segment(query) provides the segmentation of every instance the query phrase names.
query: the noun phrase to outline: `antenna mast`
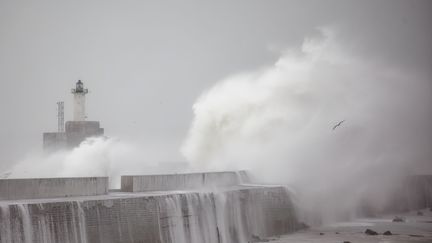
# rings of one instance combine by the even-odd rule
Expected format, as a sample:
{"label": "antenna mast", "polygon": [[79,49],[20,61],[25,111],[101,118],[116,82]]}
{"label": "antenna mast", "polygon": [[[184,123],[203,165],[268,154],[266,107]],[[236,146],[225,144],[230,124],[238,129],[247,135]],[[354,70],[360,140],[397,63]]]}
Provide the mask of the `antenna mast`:
{"label": "antenna mast", "polygon": [[58,109],[58,132],[64,132],[64,103],[63,101],[59,101],[58,103],[57,101]]}

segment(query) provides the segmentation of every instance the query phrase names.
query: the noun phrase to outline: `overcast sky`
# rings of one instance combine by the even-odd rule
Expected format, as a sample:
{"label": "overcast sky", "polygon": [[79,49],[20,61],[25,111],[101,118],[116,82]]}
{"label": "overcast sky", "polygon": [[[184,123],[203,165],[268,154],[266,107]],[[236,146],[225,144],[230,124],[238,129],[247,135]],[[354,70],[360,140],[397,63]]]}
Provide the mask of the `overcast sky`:
{"label": "overcast sky", "polygon": [[64,100],[66,121],[72,119],[72,96],[70,90],[80,78],[90,91],[87,100],[87,111],[89,120],[99,120],[107,135],[127,140],[135,140],[146,146],[163,148],[164,155],[161,160],[183,160],[178,150],[186,135],[192,119],[192,105],[199,95],[218,81],[229,75],[246,70],[253,70],[274,63],[285,48],[300,46],[304,38],[318,35],[317,27],[332,26],[338,30],[344,42],[360,55],[424,75],[430,80],[432,75],[432,1],[375,1],[287,1],[180,1],[30,1],[0,0],[0,81],[3,89],[0,98],[1,119],[0,134],[0,170],[21,158],[30,151],[42,149],[42,132],[57,130],[56,101]]}

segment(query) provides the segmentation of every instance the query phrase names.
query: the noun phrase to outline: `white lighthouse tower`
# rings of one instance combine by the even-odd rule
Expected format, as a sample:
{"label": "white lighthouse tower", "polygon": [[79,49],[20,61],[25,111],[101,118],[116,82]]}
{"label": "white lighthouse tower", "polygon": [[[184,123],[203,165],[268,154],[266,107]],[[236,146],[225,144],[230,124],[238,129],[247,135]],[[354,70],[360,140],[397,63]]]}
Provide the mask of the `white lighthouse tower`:
{"label": "white lighthouse tower", "polygon": [[73,117],[74,121],[84,121],[86,117],[85,112],[85,96],[88,92],[88,89],[84,89],[84,86],[80,79],[76,84],[76,88],[71,90],[74,95],[74,110]]}

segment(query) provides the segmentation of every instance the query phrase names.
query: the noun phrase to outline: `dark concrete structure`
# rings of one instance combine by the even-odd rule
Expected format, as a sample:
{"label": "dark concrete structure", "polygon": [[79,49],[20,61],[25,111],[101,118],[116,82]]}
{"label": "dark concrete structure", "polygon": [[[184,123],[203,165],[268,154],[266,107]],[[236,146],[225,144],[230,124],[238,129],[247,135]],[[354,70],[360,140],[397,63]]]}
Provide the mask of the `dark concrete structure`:
{"label": "dark concrete structure", "polygon": [[92,137],[104,136],[104,129],[100,127],[100,123],[97,121],[67,121],[66,124],[66,128],[64,133],[60,132],[47,132],[43,134],[43,144],[44,150],[49,151],[57,150],[62,149],[70,149],[76,147],[83,141],[87,138]]}
{"label": "dark concrete structure", "polygon": [[66,134],[66,143],[69,148],[78,146],[81,142],[85,140],[86,138],[91,137],[103,136],[104,132],[104,129],[100,127],[100,123],[97,121],[70,121],[66,122],[66,130],[65,128]]}

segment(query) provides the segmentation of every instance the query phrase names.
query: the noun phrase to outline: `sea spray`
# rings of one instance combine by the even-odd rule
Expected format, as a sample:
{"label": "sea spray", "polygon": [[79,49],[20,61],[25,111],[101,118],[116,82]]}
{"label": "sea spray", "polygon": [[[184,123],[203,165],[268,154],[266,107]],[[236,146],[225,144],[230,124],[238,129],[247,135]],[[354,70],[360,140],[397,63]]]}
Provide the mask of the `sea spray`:
{"label": "sea spray", "polygon": [[[390,191],[408,173],[412,173],[417,164],[427,164],[432,154],[430,148],[432,133],[430,119],[432,112],[429,106],[432,102],[431,85],[428,75],[394,67],[373,59],[364,59],[339,38],[336,32],[321,28],[322,38],[306,38],[302,47],[284,52],[274,65],[234,75],[218,82],[199,97],[193,106],[194,118],[181,150],[184,155],[196,168],[217,170],[246,169],[262,182],[293,185],[299,192],[305,212],[311,212],[324,222],[343,220],[353,216],[363,200],[374,206],[379,206],[390,197],[385,193],[378,194],[372,191]],[[333,129],[341,121],[341,125]]]}
{"label": "sea spray", "polygon": [[[96,137],[92,137],[87,139],[76,148],[69,150],[62,150],[49,153],[33,153],[27,154],[25,158],[15,163],[6,171],[8,178],[39,178],[62,177],[85,177],[106,176],[110,176],[110,188],[120,188],[120,175],[136,173],[140,174],[161,173],[168,171],[169,167],[156,163],[161,157],[151,156],[156,152],[148,149],[148,146],[142,145],[137,142],[125,141],[116,138]],[[143,163],[143,158],[148,159]],[[92,161],[92,163],[87,162]]]}

